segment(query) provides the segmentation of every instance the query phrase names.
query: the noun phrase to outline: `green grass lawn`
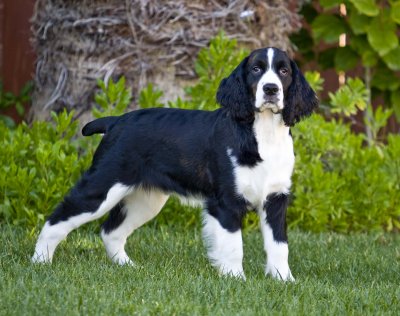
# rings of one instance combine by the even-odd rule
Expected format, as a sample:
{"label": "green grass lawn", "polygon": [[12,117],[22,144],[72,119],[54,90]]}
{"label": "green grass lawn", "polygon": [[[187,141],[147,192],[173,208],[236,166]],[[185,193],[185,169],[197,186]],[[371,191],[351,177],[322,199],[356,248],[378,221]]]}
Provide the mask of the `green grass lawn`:
{"label": "green grass lawn", "polygon": [[312,234],[295,231],[290,232],[290,261],[292,272],[296,279],[296,283],[285,283],[273,280],[263,275],[264,259],[261,236],[257,230],[244,233],[245,251],[244,267],[247,277],[246,282],[230,278],[220,277],[209,265],[201,239],[200,229],[162,226],[150,223],[136,232],[128,241],[127,250],[136,263],[137,267],[120,267],[112,264],[107,258],[100,237],[89,229],[75,231],[58,248],[52,265],[33,265],[28,261],[34,248],[35,238],[30,236],[22,229],[0,226],[0,315],[65,315],[86,314],[193,315],[277,315],[298,314],[302,315],[385,314],[399,315],[400,307],[400,235],[376,234],[347,236],[332,234]]}

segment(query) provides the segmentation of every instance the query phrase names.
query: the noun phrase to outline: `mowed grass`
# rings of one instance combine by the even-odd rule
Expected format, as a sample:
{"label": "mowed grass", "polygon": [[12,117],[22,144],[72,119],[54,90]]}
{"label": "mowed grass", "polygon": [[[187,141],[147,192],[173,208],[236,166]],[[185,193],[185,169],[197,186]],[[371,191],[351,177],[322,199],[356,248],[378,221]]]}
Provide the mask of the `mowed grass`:
{"label": "mowed grass", "polygon": [[400,235],[382,234],[363,234],[348,236],[332,234],[313,234],[295,231],[290,232],[290,263],[296,283],[283,283],[264,276],[264,256],[261,235],[257,230],[244,233],[245,254],[244,267],[247,277],[246,282],[232,278],[220,277],[208,263],[199,228],[171,227],[150,223],[133,234],[128,241],[127,250],[131,257],[137,263],[136,267],[120,267],[113,264],[107,259],[101,240],[90,228],[74,232],[58,248],[52,265],[36,265],[29,263],[34,247],[35,239],[24,230],[4,225],[0,227],[0,315],[203,315],[382,315],[400,315]]}

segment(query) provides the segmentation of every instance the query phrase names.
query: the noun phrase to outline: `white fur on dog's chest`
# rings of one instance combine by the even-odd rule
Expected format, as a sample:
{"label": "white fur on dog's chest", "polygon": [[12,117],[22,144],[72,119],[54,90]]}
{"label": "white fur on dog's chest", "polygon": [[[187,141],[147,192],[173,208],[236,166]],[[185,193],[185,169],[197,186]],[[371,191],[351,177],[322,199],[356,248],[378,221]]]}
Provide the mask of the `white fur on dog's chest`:
{"label": "white fur on dog's chest", "polygon": [[272,193],[288,193],[291,185],[291,177],[294,165],[293,141],[289,133],[289,128],[284,125],[280,115],[275,115],[269,111],[265,111],[257,115],[253,126],[258,144],[258,151],[263,161],[253,167],[239,166],[235,156],[234,157],[228,149],[228,154],[230,157],[234,167],[236,190],[241,195],[256,208],[262,207],[268,195]]}

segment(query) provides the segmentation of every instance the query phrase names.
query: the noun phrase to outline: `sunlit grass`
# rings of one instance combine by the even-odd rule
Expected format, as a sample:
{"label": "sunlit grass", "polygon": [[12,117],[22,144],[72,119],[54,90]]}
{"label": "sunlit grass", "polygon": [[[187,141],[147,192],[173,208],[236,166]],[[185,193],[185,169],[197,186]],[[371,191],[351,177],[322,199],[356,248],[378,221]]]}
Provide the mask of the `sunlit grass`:
{"label": "sunlit grass", "polygon": [[259,315],[274,314],[278,315],[297,314],[303,315],[384,314],[397,315],[400,308],[400,240],[399,235],[379,234],[345,236],[333,234],[312,234],[295,231],[290,233],[290,263],[296,283],[283,283],[263,276],[264,258],[261,235],[256,231],[250,231],[244,234],[245,250],[244,268],[247,276],[247,282],[221,277],[209,265],[198,228],[168,227],[153,223],[138,230],[128,241],[127,251],[136,263],[136,267],[117,267],[108,260],[99,237],[90,229],[76,231],[58,248],[52,265],[34,265],[28,262],[34,248],[35,239],[24,230],[0,225],[0,315],[100,315],[134,314],[197,315]]}

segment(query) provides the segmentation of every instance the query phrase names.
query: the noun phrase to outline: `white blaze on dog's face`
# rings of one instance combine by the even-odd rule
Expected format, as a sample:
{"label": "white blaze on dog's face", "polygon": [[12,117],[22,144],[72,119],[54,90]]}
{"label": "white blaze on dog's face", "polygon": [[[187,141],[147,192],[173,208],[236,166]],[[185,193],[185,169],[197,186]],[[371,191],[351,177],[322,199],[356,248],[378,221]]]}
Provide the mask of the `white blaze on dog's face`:
{"label": "white blaze on dog's face", "polygon": [[253,94],[255,98],[255,107],[257,111],[263,111],[266,109],[270,109],[274,112],[281,112],[284,106],[284,97],[292,81],[291,75],[292,71],[289,57],[284,52],[270,47],[265,54],[265,50],[260,51],[256,51],[249,57],[249,68],[248,79],[253,89]]}

